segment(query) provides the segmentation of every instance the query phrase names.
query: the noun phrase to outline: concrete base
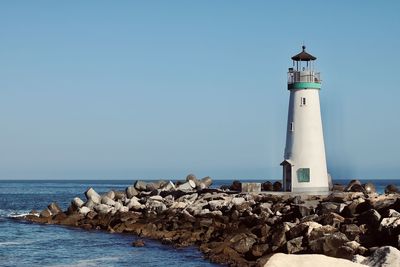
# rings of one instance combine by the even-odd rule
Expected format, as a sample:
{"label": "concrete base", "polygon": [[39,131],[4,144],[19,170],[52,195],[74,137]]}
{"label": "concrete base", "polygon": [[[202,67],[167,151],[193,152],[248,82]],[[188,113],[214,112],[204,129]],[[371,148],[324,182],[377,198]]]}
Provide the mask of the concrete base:
{"label": "concrete base", "polygon": [[307,192],[288,192],[278,191],[280,192],[274,191],[261,191],[261,193],[268,194],[276,195],[293,196],[327,196],[333,192],[330,191],[325,191]]}
{"label": "concrete base", "polygon": [[261,191],[261,183],[255,183],[246,182],[242,183],[242,192],[255,193],[260,193]]}

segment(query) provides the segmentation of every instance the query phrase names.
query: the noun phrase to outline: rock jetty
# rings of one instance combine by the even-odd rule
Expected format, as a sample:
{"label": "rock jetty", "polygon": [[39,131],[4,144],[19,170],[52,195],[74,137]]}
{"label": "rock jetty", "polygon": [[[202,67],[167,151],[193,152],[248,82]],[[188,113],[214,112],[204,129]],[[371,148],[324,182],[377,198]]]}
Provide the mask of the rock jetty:
{"label": "rock jetty", "polygon": [[[142,238],[156,239],[166,244],[177,246],[196,245],[212,262],[223,263],[232,266],[276,266],[276,257],[292,256],[283,254],[323,254],[327,256],[355,261],[354,266],[366,265],[371,266],[399,266],[400,258],[400,194],[394,186],[388,187],[388,194],[380,195],[375,192],[375,187],[371,184],[362,185],[359,181],[353,181],[347,186],[334,185],[335,190],[328,196],[297,195],[274,192],[241,192],[241,183],[237,180],[230,186],[225,186],[221,189],[211,189],[212,180],[209,176],[199,180],[193,175],[188,175],[185,181],[178,182],[164,181],[151,182],[137,181],[123,191],[110,191],[100,195],[91,187],[85,192],[86,200],[75,197],[67,210],[63,211],[55,202],[39,213],[34,212],[22,218],[31,222],[79,227],[88,230],[104,230],[114,233],[130,233]],[[262,189],[280,189],[280,184],[264,183]],[[388,265],[386,259],[395,264]],[[138,241],[137,246],[145,244]],[[385,250],[379,248],[390,248]]]}

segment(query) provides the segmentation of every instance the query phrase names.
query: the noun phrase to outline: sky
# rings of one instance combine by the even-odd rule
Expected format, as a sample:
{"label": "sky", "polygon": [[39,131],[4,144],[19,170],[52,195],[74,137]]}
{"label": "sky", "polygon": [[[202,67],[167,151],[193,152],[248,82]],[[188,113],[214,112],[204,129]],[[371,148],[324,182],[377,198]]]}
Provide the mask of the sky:
{"label": "sky", "polygon": [[216,179],[281,179],[280,163],[283,159],[289,92],[287,88],[287,70],[292,64],[290,57],[298,53],[304,43],[308,52],[317,57],[316,65],[323,79],[320,95],[328,169],[333,178],[400,179],[400,112],[399,99],[400,29],[400,1],[234,1],[230,0],[174,1],[0,1],[0,179],[180,179],[192,172],[199,177],[210,176]]}

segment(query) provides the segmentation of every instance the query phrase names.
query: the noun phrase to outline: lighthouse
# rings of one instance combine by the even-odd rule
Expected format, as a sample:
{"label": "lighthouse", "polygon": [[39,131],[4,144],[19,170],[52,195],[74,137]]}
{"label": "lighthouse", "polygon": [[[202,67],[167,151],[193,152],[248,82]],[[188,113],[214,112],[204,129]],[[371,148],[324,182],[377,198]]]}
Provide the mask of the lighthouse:
{"label": "lighthouse", "polygon": [[283,171],[283,190],[288,192],[325,193],[329,191],[330,178],[328,178],[325,150],[319,95],[321,88],[321,84],[320,73],[315,70],[315,57],[305,51],[305,45],[300,53],[292,57],[293,65],[288,71],[288,89],[290,94],[286,135],[286,143],[284,155],[284,160],[281,164]]}

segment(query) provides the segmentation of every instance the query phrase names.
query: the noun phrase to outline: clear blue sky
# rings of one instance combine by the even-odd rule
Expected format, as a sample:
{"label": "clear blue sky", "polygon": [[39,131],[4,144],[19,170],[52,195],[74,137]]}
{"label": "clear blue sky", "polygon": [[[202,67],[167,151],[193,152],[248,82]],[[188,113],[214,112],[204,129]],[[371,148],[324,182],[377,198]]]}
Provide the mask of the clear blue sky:
{"label": "clear blue sky", "polygon": [[0,6],[0,179],[93,179],[182,178],[188,173],[219,178],[280,178],[284,146],[289,93],[286,89],[286,73],[291,64],[290,57],[299,51],[304,41],[308,51],[317,57],[317,67],[322,72],[323,82],[321,98],[328,166],[333,178],[400,178],[400,104],[400,51],[400,1],[159,1],[1,1]]}

